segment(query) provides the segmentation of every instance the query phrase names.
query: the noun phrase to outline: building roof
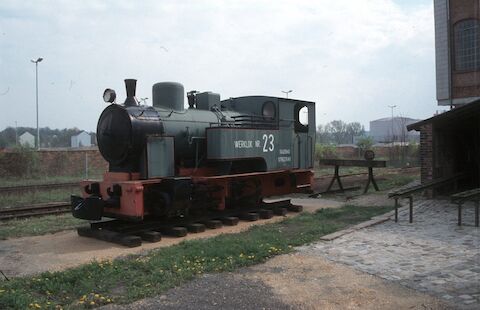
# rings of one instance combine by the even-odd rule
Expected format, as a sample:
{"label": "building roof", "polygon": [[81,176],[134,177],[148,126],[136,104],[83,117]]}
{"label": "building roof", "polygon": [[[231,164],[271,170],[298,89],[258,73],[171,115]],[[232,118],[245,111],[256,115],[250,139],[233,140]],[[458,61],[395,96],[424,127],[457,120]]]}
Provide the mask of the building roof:
{"label": "building roof", "polygon": [[476,101],[466,104],[460,106],[452,109],[446,112],[442,113],[421,121],[408,125],[407,128],[409,130],[420,130],[420,127],[435,122],[439,122],[450,121],[453,119],[463,116],[467,116],[476,111],[480,111],[480,100],[476,100]]}
{"label": "building roof", "polygon": [[86,135],[91,135],[89,134],[85,131],[82,131],[76,135],[72,135],[76,137],[77,137],[81,135],[88,134]]}
{"label": "building roof", "polygon": [[29,135],[33,137],[34,137],[34,135],[27,131],[20,135],[20,137],[21,137],[25,135]]}
{"label": "building roof", "polygon": [[[412,121],[416,121],[419,119],[414,119],[407,117],[395,116],[397,117],[393,117],[393,120],[403,120]],[[380,121],[378,122],[385,121],[392,121],[392,117],[384,117],[386,118],[382,118],[370,121],[371,122],[375,122]]]}

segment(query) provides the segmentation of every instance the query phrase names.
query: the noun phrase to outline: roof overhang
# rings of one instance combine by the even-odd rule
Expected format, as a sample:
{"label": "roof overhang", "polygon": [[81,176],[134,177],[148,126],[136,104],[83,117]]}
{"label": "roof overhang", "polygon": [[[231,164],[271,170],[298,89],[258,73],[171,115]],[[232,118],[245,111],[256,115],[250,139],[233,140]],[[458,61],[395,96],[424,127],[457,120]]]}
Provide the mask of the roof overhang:
{"label": "roof overhang", "polygon": [[419,131],[422,126],[433,123],[442,122],[447,122],[464,116],[468,116],[474,113],[480,113],[480,100],[476,100],[476,101],[466,104],[460,106],[452,109],[446,112],[439,114],[427,119],[408,125],[407,126],[407,130],[412,131],[410,130],[415,130]]}

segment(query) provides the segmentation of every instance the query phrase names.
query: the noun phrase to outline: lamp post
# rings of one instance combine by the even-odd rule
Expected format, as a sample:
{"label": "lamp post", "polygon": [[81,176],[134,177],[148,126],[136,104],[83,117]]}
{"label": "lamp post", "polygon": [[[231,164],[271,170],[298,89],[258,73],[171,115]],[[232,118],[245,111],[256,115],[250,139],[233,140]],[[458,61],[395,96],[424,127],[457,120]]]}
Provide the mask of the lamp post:
{"label": "lamp post", "polygon": [[33,58],[30,62],[35,63],[36,81],[36,116],[37,134],[37,138],[36,142],[37,150],[41,149],[40,148],[40,143],[39,124],[39,117],[38,98],[38,63],[42,61],[44,59],[40,57],[35,60]]}
{"label": "lamp post", "polygon": [[290,93],[294,90],[282,91],[284,90],[280,91],[285,94],[287,99],[290,97],[288,96],[289,94]]}
{"label": "lamp post", "polygon": [[15,142],[16,140],[15,146],[18,146],[18,128],[17,121],[15,121]]}
{"label": "lamp post", "polygon": [[393,146],[394,138],[394,121],[393,116],[394,118],[393,109],[398,106],[394,105],[388,105],[389,108],[391,108],[391,126],[392,140],[392,144]]}

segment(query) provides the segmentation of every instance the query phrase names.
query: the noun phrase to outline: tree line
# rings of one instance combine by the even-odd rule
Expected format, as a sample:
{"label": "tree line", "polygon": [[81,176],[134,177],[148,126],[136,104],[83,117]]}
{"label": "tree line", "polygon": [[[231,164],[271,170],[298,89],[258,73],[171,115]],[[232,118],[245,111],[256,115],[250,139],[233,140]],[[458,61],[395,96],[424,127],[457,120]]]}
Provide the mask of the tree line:
{"label": "tree line", "polygon": [[354,144],[354,137],[362,136],[365,135],[365,131],[364,126],[357,122],[347,123],[341,120],[334,120],[324,125],[320,124],[317,128],[317,143],[326,144]]}

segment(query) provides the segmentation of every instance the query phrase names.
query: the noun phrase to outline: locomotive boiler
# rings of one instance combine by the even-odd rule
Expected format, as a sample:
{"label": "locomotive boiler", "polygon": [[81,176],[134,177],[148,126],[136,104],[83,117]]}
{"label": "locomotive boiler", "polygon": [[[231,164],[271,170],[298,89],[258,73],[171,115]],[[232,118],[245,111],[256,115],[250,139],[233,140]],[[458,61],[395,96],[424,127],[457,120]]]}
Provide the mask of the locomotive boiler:
{"label": "locomotive boiler", "polygon": [[82,197],[72,196],[72,212],[75,217],[88,220],[97,220],[108,217],[141,222],[146,217],[160,217],[165,218],[232,209],[253,208],[266,197],[309,190],[313,177],[313,156],[315,141],[315,102],[265,96],[247,96],[220,100],[220,95],[215,93],[191,91],[187,93],[188,109],[184,104],[185,93],[183,85],[173,82],[155,83],[152,88],[152,106],[140,105],[135,97],[136,81],[128,78],[125,82],[127,96],[123,104],[116,103],[116,93],[110,89],[105,90],[104,101],[109,103],[100,116],[97,127],[97,140],[100,153],[108,163],[109,167],[102,180],[86,180],[81,182]]}

